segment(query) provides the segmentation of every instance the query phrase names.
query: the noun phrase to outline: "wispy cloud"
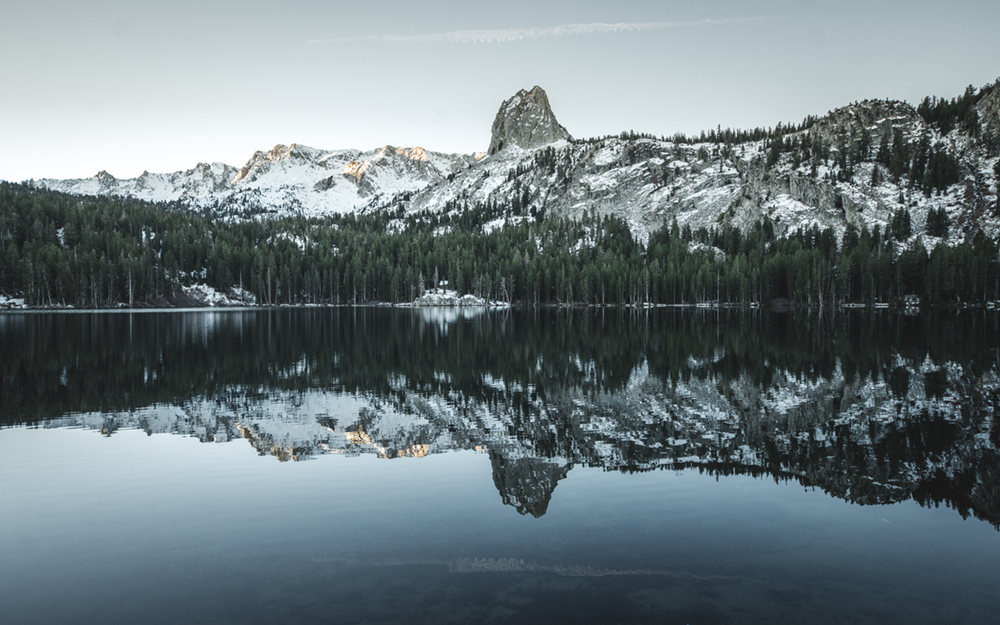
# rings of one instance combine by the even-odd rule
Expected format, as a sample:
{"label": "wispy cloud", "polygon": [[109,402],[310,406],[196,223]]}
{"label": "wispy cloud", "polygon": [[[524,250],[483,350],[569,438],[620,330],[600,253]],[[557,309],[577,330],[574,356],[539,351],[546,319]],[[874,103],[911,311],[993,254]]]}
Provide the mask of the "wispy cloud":
{"label": "wispy cloud", "polygon": [[532,28],[466,30],[420,35],[377,35],[358,37],[307,40],[308,44],[355,43],[364,42],[394,44],[415,44],[438,43],[476,44],[509,43],[525,40],[551,37],[574,36],[629,32],[633,32],[758,22],[773,19],[774,15],[749,17],[687,21],[572,24],[548,27]]}

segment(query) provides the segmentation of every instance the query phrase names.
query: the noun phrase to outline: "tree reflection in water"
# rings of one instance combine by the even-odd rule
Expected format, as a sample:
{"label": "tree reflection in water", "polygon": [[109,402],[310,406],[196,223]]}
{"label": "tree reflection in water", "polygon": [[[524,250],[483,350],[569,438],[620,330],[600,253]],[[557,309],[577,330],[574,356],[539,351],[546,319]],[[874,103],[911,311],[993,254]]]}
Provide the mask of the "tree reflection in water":
{"label": "tree reflection in water", "polygon": [[179,434],[216,442],[244,438],[261,453],[296,461],[321,453],[374,453],[390,458],[472,448],[488,452],[500,498],[523,514],[544,515],[555,487],[575,464],[625,472],[691,468],[717,475],[747,475],[797,481],[854,503],[877,504],[913,499],[924,505],[945,505],[1000,527],[1000,429],[994,424],[998,393],[998,315],[980,312],[941,312],[917,316],[862,311],[782,314],[754,311],[624,310],[540,310],[428,316],[417,310],[363,309],[316,309],[123,314],[16,314],[0,316],[1,425],[84,426],[109,435],[124,427]]}

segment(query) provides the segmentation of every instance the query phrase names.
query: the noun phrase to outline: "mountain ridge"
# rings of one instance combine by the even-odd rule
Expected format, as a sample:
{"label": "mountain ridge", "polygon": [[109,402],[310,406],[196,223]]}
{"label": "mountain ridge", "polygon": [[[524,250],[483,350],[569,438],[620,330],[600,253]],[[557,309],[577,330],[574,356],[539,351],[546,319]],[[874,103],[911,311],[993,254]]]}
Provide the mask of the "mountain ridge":
{"label": "mountain ridge", "polygon": [[[543,88],[522,90],[501,104],[493,123],[490,146],[484,154],[448,154],[412,147],[383,146],[372,150],[322,150],[294,143],[256,152],[241,168],[219,163],[201,163],[181,173],[144,174],[134,179],[116,179],[104,170],[92,179],[34,181],[35,186],[81,195],[120,195],[155,201],[171,201],[233,217],[300,215],[308,216],[377,210],[446,211],[459,204],[519,203],[533,214],[578,218],[585,213],[614,214],[626,220],[638,238],[673,222],[696,229],[732,225],[745,230],[765,218],[773,221],[779,232],[815,226],[843,231],[849,226],[885,229],[900,210],[912,212],[914,237],[928,236],[927,222],[931,209],[943,208],[954,227],[950,238],[958,243],[981,231],[993,238],[1000,236],[1000,220],[997,215],[1000,144],[1000,90],[993,84],[951,100],[926,99],[918,106],[890,99],[858,101],[802,123],[751,132],[713,131],[696,138],[660,138],[632,133],[593,139],[574,139],[556,119]],[[946,164],[950,174],[926,173],[929,159]]]}

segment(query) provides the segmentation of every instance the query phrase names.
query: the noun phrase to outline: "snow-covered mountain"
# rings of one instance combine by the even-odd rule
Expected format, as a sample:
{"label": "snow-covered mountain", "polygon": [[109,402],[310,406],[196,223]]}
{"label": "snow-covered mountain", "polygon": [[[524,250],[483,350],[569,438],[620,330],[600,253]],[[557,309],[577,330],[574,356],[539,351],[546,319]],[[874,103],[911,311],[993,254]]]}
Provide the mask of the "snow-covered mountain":
{"label": "snow-covered mountain", "polygon": [[[674,220],[693,229],[730,224],[745,228],[768,216],[779,232],[800,227],[886,226],[899,209],[911,211],[914,237],[924,235],[929,209],[943,206],[952,224],[951,237],[957,241],[979,232],[999,236],[997,163],[1000,138],[1000,88],[985,87],[972,110],[976,130],[931,123],[906,102],[870,100],[845,106],[807,124],[775,130],[762,137],[674,141],[627,133],[622,136],[577,140],[558,123],[542,88],[519,92],[502,104],[493,122],[491,142],[486,152],[470,155],[434,153],[423,149],[386,146],[375,150],[321,150],[293,144],[255,153],[241,169],[220,163],[200,164],[188,171],[119,180],[103,171],[88,180],[36,180],[38,186],[75,194],[112,194],[156,201],[175,201],[233,216],[305,214],[311,216],[352,211],[391,209],[443,211],[481,203],[518,203],[532,214],[578,217],[586,213],[614,214],[626,219],[639,237]],[[945,189],[923,193],[910,177],[889,175],[889,147],[902,152],[906,162],[921,150],[947,155],[957,170]],[[771,155],[776,137],[788,146]]]}
{"label": "snow-covered mountain", "polygon": [[387,145],[370,151],[348,150],[326,151],[296,144],[275,146],[270,150],[256,152],[241,169],[221,163],[200,163],[190,170],[168,174],[144,173],[135,179],[118,179],[104,170],[91,178],[72,180],[38,180],[35,184],[54,190],[80,195],[107,195],[126,196],[154,202],[181,202],[192,208],[214,210],[220,213],[241,216],[263,214],[301,214],[314,216],[363,210],[381,206],[385,198],[408,192],[415,192],[446,181],[476,162],[476,155],[453,155],[427,151],[422,148],[399,148]]}

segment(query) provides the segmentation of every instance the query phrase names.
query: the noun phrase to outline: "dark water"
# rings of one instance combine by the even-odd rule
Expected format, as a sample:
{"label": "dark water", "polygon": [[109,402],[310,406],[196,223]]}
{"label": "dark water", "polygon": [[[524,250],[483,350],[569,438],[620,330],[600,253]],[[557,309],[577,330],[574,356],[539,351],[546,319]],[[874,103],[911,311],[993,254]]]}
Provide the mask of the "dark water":
{"label": "dark water", "polygon": [[516,312],[465,315],[439,311],[348,309],[165,313],[0,315],[0,621],[14,623],[996,623],[1000,617],[1000,429],[995,416],[1000,393],[1000,319],[993,313],[782,315],[742,311]]}

